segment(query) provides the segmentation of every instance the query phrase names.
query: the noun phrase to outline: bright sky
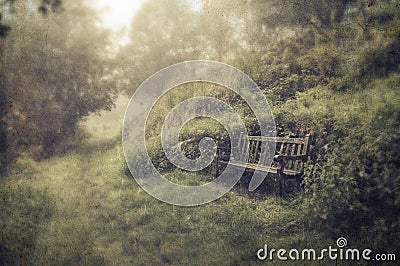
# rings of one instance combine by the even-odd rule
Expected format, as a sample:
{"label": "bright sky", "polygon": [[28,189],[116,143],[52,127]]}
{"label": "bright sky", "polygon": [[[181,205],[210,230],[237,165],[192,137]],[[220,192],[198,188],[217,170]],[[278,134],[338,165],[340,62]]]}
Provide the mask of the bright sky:
{"label": "bright sky", "polygon": [[[124,45],[129,42],[128,31],[132,20],[135,14],[146,0],[91,0],[90,3],[92,3],[93,7],[101,13],[102,20],[101,23],[102,26],[113,31],[117,34],[113,39],[115,45]],[[195,10],[200,10],[201,6],[201,0],[189,0]]]}
{"label": "bright sky", "polygon": [[129,27],[131,21],[133,17],[136,12],[146,0],[95,0],[93,4],[96,9],[100,11],[104,11],[103,14],[102,25],[105,27],[116,31],[121,29],[124,27]]}
{"label": "bright sky", "polygon": [[[107,28],[118,31],[124,27],[129,27],[130,23],[136,12],[146,0],[94,0],[93,4],[96,9],[100,11],[104,11],[103,16],[102,25]],[[201,0],[189,0],[192,4],[194,9],[200,9],[201,4]]]}

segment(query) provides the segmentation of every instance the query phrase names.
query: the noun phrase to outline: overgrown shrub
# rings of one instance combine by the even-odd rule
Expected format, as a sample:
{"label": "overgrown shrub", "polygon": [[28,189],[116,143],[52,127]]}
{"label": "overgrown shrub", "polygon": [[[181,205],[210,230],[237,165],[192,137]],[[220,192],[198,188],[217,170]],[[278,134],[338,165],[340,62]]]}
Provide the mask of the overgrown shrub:
{"label": "overgrown shrub", "polygon": [[400,138],[398,130],[400,126],[400,94],[397,88],[400,81],[400,76],[397,74],[385,79],[376,80],[361,92],[336,93],[325,88],[316,88],[304,93],[299,93],[296,100],[290,101],[277,109],[277,119],[282,127],[289,131],[298,132],[309,132],[314,134],[314,148],[315,160],[306,171],[305,182],[304,209],[310,223],[322,229],[327,233],[334,236],[345,233],[358,237],[367,234],[380,239],[398,239],[400,228],[399,216],[400,212],[400,170],[399,158]]}

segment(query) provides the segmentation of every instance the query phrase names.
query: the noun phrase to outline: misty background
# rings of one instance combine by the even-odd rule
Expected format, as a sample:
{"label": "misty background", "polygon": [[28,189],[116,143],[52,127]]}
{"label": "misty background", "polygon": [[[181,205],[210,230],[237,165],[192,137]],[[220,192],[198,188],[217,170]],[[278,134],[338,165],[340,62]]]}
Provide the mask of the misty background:
{"label": "misty background", "polygon": [[[346,237],[352,247],[364,247],[383,252],[398,252],[400,244],[400,156],[400,89],[400,43],[399,2],[394,0],[311,0],[307,1],[247,0],[168,0],[126,1],[44,0],[40,1],[0,0],[0,229],[0,264],[55,264],[216,265],[257,264],[256,253],[266,242],[270,246],[292,248],[330,246],[339,237]],[[312,149],[302,182],[295,191],[282,198],[261,191],[250,193],[237,188],[216,202],[193,208],[178,208],[157,201],[141,190],[127,172],[122,152],[121,139],[122,119],[128,100],[142,82],[160,69],[183,61],[196,59],[221,61],[240,69],[257,83],[272,107],[279,136],[294,137],[312,136]],[[225,101],[239,113],[252,136],[260,133],[252,112],[240,97],[225,88],[211,84],[187,84],[175,88],[157,103],[148,121],[147,145],[154,164],[174,182],[189,185],[208,181],[213,178],[210,169],[197,173],[180,172],[167,161],[160,145],[160,129],[167,113],[181,101],[196,96],[211,96]],[[198,119],[183,127],[181,140],[210,136],[216,138],[226,134],[221,126],[206,119]],[[184,150],[190,157],[199,154],[195,145]]]}

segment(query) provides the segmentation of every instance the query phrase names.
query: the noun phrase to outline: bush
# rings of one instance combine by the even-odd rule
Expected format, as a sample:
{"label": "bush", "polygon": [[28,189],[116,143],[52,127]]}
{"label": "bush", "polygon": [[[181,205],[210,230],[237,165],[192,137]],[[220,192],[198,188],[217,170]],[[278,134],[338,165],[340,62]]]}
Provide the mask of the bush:
{"label": "bush", "polygon": [[0,159],[3,170],[19,153],[30,153],[37,159],[51,156],[72,138],[75,138],[78,122],[84,117],[102,110],[109,110],[113,107],[116,91],[115,84],[106,65],[106,57],[103,53],[108,41],[106,33],[95,27],[95,16],[88,11],[80,12],[85,8],[81,1],[71,3],[65,3],[64,11],[56,15],[50,20],[45,19],[29,8],[24,6],[30,3],[21,3],[20,9],[15,15],[8,17],[11,28],[24,28],[23,32],[11,31],[2,42],[1,54],[3,58],[1,67],[0,102],[0,116],[1,120],[0,133]]}
{"label": "bush", "polygon": [[380,239],[394,240],[398,238],[400,230],[399,212],[400,208],[400,168],[399,162],[400,138],[398,131],[400,124],[400,94],[397,87],[400,81],[400,75],[396,74],[386,79],[376,80],[367,87],[364,91],[340,93],[319,87],[304,93],[299,93],[296,100],[290,101],[277,108],[277,122],[283,128],[294,133],[301,132],[311,132],[314,136],[314,161],[306,172],[305,177],[305,189],[304,202],[305,212],[311,225],[316,226],[332,236],[336,236],[341,233],[360,237],[366,233]]}

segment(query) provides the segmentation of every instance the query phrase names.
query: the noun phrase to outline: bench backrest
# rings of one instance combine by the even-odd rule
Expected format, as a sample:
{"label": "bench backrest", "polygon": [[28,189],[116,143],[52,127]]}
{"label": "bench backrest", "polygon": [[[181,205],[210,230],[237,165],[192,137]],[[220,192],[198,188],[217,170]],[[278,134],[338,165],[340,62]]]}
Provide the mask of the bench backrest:
{"label": "bench backrest", "polygon": [[[259,163],[266,165],[266,156],[270,149],[273,148],[275,142],[275,155],[279,155],[282,157],[288,157],[283,160],[285,169],[300,173],[303,171],[304,162],[307,160],[307,156],[309,143],[309,134],[305,138],[292,138],[274,137],[276,138],[257,136],[248,136],[249,146],[249,156],[248,163],[255,164]],[[239,154],[242,156],[239,161],[243,160],[246,150],[246,139],[241,136],[238,143]],[[261,142],[268,142],[266,143],[263,155],[261,152]]]}

